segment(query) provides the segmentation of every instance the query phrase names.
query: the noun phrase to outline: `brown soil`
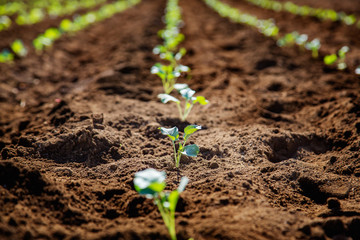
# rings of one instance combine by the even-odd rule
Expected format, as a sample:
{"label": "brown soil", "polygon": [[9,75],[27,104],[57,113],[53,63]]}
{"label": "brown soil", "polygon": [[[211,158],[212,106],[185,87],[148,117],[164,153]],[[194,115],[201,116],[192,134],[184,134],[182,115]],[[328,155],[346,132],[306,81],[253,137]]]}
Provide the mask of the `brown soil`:
{"label": "brown soil", "polygon": [[[181,0],[185,25],[182,30],[186,37],[183,45],[189,52],[182,62],[192,68],[191,78],[182,80],[211,101],[204,107],[196,106],[185,124],[178,121],[176,107],[171,104],[163,105],[156,97],[162,90],[161,81],[149,73],[149,69],[159,58],[152,54],[152,48],[161,42],[156,32],[163,27],[162,18],[166,0],[145,0],[139,5],[73,36],[63,37],[48,51],[41,55],[34,54],[11,65],[0,65],[0,224],[0,239],[168,239],[167,231],[157,210],[151,201],[139,195],[133,188],[134,173],[149,167],[166,171],[169,191],[177,187],[179,176],[188,176],[190,181],[179,202],[176,215],[176,226],[179,239],[321,239],[360,239],[360,159],[360,79],[350,71],[341,72],[329,67],[324,67],[320,60],[313,60],[309,54],[293,48],[278,48],[273,40],[265,38],[255,30],[229,21],[220,17],[199,0]],[[324,52],[348,43],[352,51],[348,60],[351,68],[360,62],[359,30],[342,25],[262,10],[241,1],[228,0],[230,4],[263,18],[273,16],[284,31],[305,30],[323,39]],[[167,138],[160,134],[158,128],[177,126],[181,129],[189,123],[202,125],[204,129],[194,134],[191,141],[200,146],[201,152],[197,158],[183,158],[179,171],[174,167],[171,145]],[[351,12],[351,0],[336,1],[334,8]],[[316,1],[316,6],[330,7],[326,0]],[[41,31],[39,24],[34,31]]]}

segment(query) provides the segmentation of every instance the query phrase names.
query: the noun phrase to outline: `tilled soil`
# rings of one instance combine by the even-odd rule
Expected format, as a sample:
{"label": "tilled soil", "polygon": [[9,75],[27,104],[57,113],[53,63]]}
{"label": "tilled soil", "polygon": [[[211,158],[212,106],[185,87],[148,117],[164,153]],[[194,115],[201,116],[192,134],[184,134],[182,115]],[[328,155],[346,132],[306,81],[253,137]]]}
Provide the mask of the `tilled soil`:
{"label": "tilled soil", "polygon": [[[179,122],[176,107],[172,104],[163,105],[156,97],[162,90],[161,81],[148,71],[159,59],[152,52],[153,47],[161,42],[156,32],[163,27],[162,18],[166,0],[144,0],[139,5],[74,35],[61,38],[53,47],[41,55],[33,54],[10,65],[0,65],[0,219],[0,239],[168,239],[168,233],[156,208],[151,201],[139,195],[133,188],[134,173],[149,167],[167,172],[167,190],[176,189],[180,176],[187,176],[190,180],[178,203],[176,217],[177,239],[318,239],[360,239],[360,163],[359,159],[360,139],[360,78],[353,73],[353,67],[360,63],[359,28],[259,9],[243,1],[226,0],[229,4],[263,18],[274,17],[282,33],[296,30],[321,39],[323,46],[322,55],[335,50],[346,44],[350,45],[349,62],[350,70],[340,72],[331,67],[325,67],[320,60],[311,58],[311,54],[295,48],[278,48],[274,40],[266,38],[255,30],[223,19],[199,0],[181,0],[184,23],[182,30],[186,37],[182,45],[189,51],[182,63],[191,67],[191,74],[180,79],[211,102],[205,106],[196,106],[185,123]],[[200,145],[200,155],[195,158],[182,158],[179,170],[174,167],[171,143],[157,128],[178,126],[182,130],[188,124],[199,124],[204,128],[192,136],[190,142]],[[360,15],[350,0],[344,0],[331,6],[336,9]],[[49,24],[33,25],[34,31],[42,32]],[[316,7],[329,7],[329,1],[316,1]],[[25,37],[28,32],[19,31],[19,37]],[[6,36],[6,32],[0,32],[0,38]]]}

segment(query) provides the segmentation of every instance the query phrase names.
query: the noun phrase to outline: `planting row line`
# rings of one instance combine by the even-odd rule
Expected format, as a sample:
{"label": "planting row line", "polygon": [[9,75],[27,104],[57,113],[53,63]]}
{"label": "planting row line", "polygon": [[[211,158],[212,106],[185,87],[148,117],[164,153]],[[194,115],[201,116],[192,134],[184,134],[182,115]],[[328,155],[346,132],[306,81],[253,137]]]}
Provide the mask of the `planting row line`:
{"label": "planting row line", "polygon": [[305,5],[301,6],[295,4],[289,1],[285,2],[281,2],[273,0],[245,0],[248,2],[257,6],[261,7],[265,9],[272,10],[277,12],[284,11],[291,13],[295,15],[316,17],[321,20],[339,21],[347,25],[354,25],[360,29],[360,20],[358,20],[354,14],[347,14],[344,12],[336,12],[335,10],[331,9],[313,8]]}
{"label": "planting row line", "polygon": [[65,15],[69,15],[81,9],[87,9],[92,8],[106,2],[108,0],[67,0],[61,1],[50,0],[46,1],[34,1],[27,4],[23,2],[10,2],[4,5],[0,5],[0,31],[8,29],[12,25],[12,21],[9,16],[13,15],[17,15],[13,22],[19,25],[29,25],[37,23],[42,21],[48,16],[52,18]]}
{"label": "planting row line", "polygon": [[[275,23],[273,19],[262,20],[253,15],[241,12],[241,11],[226,4],[218,0],[204,0],[205,3],[211,8],[217,12],[220,16],[228,18],[234,22],[247,25],[256,28],[259,32],[268,37],[270,37],[276,40],[278,46],[283,47],[296,45],[302,49],[306,49],[312,52],[313,58],[318,58],[319,54],[319,50],[321,46],[320,40],[316,38],[310,41],[306,34],[300,34],[296,31],[288,33],[281,37],[279,34],[279,29]],[[326,55],[323,60],[325,64],[330,65],[336,63],[339,70],[347,69],[347,66],[345,62],[346,54],[350,49],[346,46],[344,46],[339,49],[337,53]],[[360,74],[360,65],[355,70],[355,74]]]}
{"label": "planting row line", "polygon": [[[58,28],[49,28],[43,33],[37,36],[33,41],[33,46],[38,53],[41,53],[45,48],[49,47],[58,39],[63,35],[68,33],[72,34],[85,28],[97,22],[99,22],[111,17],[115,14],[123,11],[133,6],[142,0],[120,0],[113,3],[104,5],[100,9],[96,11],[92,11],[85,14],[74,17],[73,20],[67,19],[62,20]],[[0,62],[10,62],[14,60],[15,56],[20,57],[25,57],[28,52],[27,48],[20,39],[16,39],[10,46],[10,50],[5,48],[0,54]]]}
{"label": "planting row line", "polygon": [[[157,75],[161,80],[163,85],[164,93],[157,95],[163,103],[171,102],[175,102],[179,112],[179,116],[182,121],[185,121],[195,103],[205,105],[209,102],[202,96],[194,96],[195,92],[186,83],[176,83],[178,78],[190,71],[190,67],[180,64],[180,61],[186,53],[186,49],[177,47],[186,38],[179,30],[184,24],[181,18],[181,10],[178,4],[178,0],[168,0],[166,6],[164,19],[166,27],[158,32],[163,41],[162,45],[158,45],[153,49],[153,53],[159,56],[163,63],[156,63],[151,69],[151,73]],[[175,211],[179,195],[185,188],[189,180],[186,176],[182,178],[177,189],[168,193],[164,191],[166,185],[165,181],[166,173],[158,171],[154,169],[146,169],[135,174],[134,183],[135,188],[138,193],[154,200],[163,219],[165,225],[168,230],[171,240],[176,240],[175,221]],[[201,126],[195,125],[189,125],[184,130],[184,134],[181,141],[178,127],[166,128],[159,128],[161,133],[169,137],[172,143],[175,167],[179,169],[181,157],[185,155],[189,157],[196,157],[201,149],[195,144],[187,144],[190,135],[201,129]],[[170,94],[175,89],[181,97],[185,100],[185,104]]]}

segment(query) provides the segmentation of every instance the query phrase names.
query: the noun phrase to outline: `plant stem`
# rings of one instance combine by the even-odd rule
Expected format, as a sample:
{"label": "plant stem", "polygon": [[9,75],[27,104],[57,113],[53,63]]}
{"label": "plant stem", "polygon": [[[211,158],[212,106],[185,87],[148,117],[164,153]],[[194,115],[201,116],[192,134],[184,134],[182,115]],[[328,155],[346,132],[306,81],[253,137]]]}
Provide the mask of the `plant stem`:
{"label": "plant stem", "polygon": [[177,106],[181,120],[184,121],[183,116],[183,115],[180,103],[177,103]]}
{"label": "plant stem", "polygon": [[155,199],[156,205],[157,205],[163,220],[167,228],[171,238],[171,240],[176,240],[175,222],[175,217],[174,213],[169,213],[169,211],[163,207],[161,199],[164,196],[160,196],[160,199],[158,198]]}
{"label": "plant stem", "polygon": [[177,156],[176,148],[174,140],[173,142],[172,140],[174,152],[174,158],[176,165],[176,167],[178,167]]}

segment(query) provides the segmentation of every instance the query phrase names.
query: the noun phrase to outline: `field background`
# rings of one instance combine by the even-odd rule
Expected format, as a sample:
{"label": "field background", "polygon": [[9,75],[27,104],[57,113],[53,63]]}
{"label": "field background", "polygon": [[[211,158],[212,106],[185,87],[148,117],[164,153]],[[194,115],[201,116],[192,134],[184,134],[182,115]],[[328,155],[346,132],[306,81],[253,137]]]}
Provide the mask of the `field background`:
{"label": "field background", "polygon": [[[274,40],[266,38],[254,29],[234,23],[221,17],[199,0],[180,0],[185,25],[181,30],[186,38],[182,44],[189,52],[181,62],[192,69],[190,78],[180,78],[211,102],[205,106],[195,106],[186,123],[180,122],[174,105],[160,103],[156,96],[163,91],[160,80],[150,73],[150,67],[160,59],[151,52],[154,46],[161,43],[156,32],[164,27],[162,20],[166,0],[143,0],[140,4],[74,35],[67,35],[55,42],[52,48],[38,56],[31,48],[28,57],[16,60],[13,64],[0,64],[0,239],[168,239],[167,231],[157,210],[150,200],[140,196],[133,188],[134,173],[149,167],[166,171],[169,190],[176,188],[180,176],[187,176],[191,180],[180,198],[176,215],[178,239],[277,239],[360,239],[360,163],[359,159],[360,139],[360,78],[353,73],[354,69],[339,71],[332,67],[325,67],[320,59],[311,59],[311,54],[296,48],[278,48]],[[229,4],[264,19],[273,17],[283,33],[295,31],[308,34],[310,39],[317,37],[322,41],[321,55],[335,51],[344,45],[350,46],[349,63],[360,65],[360,30],[349,26],[260,9],[243,1],[225,0]],[[191,142],[201,146],[198,158],[183,158],[179,171],[174,168],[171,144],[158,130],[159,126],[184,128],[188,124],[202,125],[204,129],[192,135]],[[48,27],[59,25],[61,18],[48,20],[31,26],[16,26],[0,33],[0,48],[5,47],[18,37],[28,46],[34,38]],[[360,1],[346,0],[334,0],[306,1],[294,0],[295,3],[334,9],[360,15]]]}

